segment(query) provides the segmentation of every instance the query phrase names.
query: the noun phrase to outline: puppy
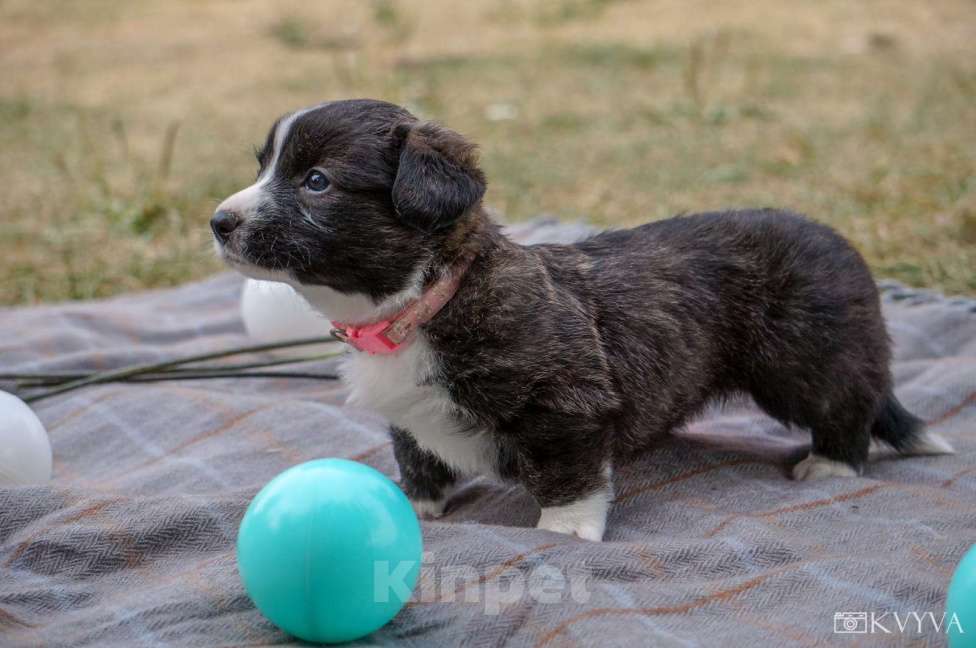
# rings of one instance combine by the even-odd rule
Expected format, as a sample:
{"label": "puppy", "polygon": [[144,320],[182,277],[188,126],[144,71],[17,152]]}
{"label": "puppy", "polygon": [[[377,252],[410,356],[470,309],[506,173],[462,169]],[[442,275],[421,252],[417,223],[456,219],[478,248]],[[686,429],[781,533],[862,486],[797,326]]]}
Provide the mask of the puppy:
{"label": "puppy", "polygon": [[874,438],[905,454],[952,452],[950,447],[901,406],[891,391],[890,350],[874,281],[860,255],[835,231],[793,213],[767,209],[681,216],[625,230],[607,231],[574,245],[519,245],[506,238],[481,207],[486,184],[472,144],[450,129],[418,120],[401,107],[371,99],[330,102],[286,115],[275,123],[259,153],[257,182],[224,200],[210,222],[220,255],[230,266],[251,277],[287,282],[336,324],[336,334],[354,347],[343,369],[353,402],[387,416],[404,489],[420,514],[440,516],[453,486],[462,478],[481,473],[523,484],[542,507],[538,527],[596,541],[602,538],[612,493],[613,466],[696,415],[709,401],[744,393],[780,422],[810,431],[812,452],[792,469],[795,479],[858,475]]}

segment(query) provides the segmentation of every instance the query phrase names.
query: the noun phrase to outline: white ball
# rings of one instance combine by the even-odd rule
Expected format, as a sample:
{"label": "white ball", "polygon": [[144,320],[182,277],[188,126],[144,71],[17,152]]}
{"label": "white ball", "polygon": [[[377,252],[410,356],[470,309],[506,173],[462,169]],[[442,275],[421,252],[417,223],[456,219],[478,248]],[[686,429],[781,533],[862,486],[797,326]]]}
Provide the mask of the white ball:
{"label": "white ball", "polygon": [[50,480],[52,473],[52,450],[47,433],[42,423],[28,405],[14,395],[0,391],[0,486],[41,484]]}
{"label": "white ball", "polygon": [[[265,281],[247,278],[243,287],[241,298],[241,315],[248,335],[257,341],[270,343],[329,335],[332,325],[326,318],[317,312],[290,286],[284,283]],[[330,349],[324,346],[299,347],[278,351],[295,356],[304,356]]]}

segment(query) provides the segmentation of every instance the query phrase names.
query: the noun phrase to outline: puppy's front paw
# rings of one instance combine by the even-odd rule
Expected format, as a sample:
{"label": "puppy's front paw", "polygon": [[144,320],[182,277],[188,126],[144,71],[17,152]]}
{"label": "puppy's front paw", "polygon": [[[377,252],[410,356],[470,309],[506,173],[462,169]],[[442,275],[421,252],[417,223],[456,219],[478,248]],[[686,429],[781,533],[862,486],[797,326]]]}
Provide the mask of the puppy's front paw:
{"label": "puppy's front paw", "polygon": [[858,476],[858,472],[849,464],[833,460],[811,453],[810,455],[796,464],[793,468],[792,474],[794,479],[800,481],[821,479],[831,477],[853,477]]}
{"label": "puppy's front paw", "polygon": [[563,506],[543,507],[537,528],[576,536],[582,539],[598,542],[602,540],[605,529],[607,512],[609,507],[610,493],[606,490],[601,490],[587,497]]}
{"label": "puppy's front paw", "polygon": [[422,519],[435,519],[443,516],[447,502],[447,495],[437,500],[425,499],[410,499],[411,504],[418,517]]}

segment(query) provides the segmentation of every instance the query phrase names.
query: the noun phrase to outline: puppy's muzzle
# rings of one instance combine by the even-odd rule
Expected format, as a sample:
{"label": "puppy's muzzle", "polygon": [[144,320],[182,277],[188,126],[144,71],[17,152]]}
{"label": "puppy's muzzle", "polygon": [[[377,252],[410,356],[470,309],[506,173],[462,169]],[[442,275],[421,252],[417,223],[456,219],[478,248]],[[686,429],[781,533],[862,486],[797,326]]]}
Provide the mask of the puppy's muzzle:
{"label": "puppy's muzzle", "polygon": [[226,243],[230,236],[240,223],[240,219],[236,213],[228,210],[218,210],[211,219],[210,223],[212,231],[217,240],[222,244]]}

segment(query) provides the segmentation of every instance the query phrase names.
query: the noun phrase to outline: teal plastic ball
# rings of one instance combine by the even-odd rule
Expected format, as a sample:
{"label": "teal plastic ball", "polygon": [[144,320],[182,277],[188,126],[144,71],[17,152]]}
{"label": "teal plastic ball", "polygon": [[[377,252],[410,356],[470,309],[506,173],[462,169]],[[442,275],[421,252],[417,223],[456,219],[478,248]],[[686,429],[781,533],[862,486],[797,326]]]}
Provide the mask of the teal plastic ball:
{"label": "teal plastic ball", "polygon": [[[956,569],[950,583],[947,600],[947,610],[946,621],[948,625],[949,644],[951,648],[976,648],[976,545],[973,545],[963,557]],[[958,618],[958,624],[952,622],[953,613]]]}
{"label": "teal plastic ball", "polygon": [[290,634],[309,642],[334,643],[358,639],[382,627],[395,616],[410,596],[418,577],[422,555],[422,538],[419,522],[406,496],[388,477],[366,465],[342,459],[323,459],[300,464],[278,475],[254,497],[241,523],[237,544],[239,569],[246,591],[257,607],[273,623]]}

